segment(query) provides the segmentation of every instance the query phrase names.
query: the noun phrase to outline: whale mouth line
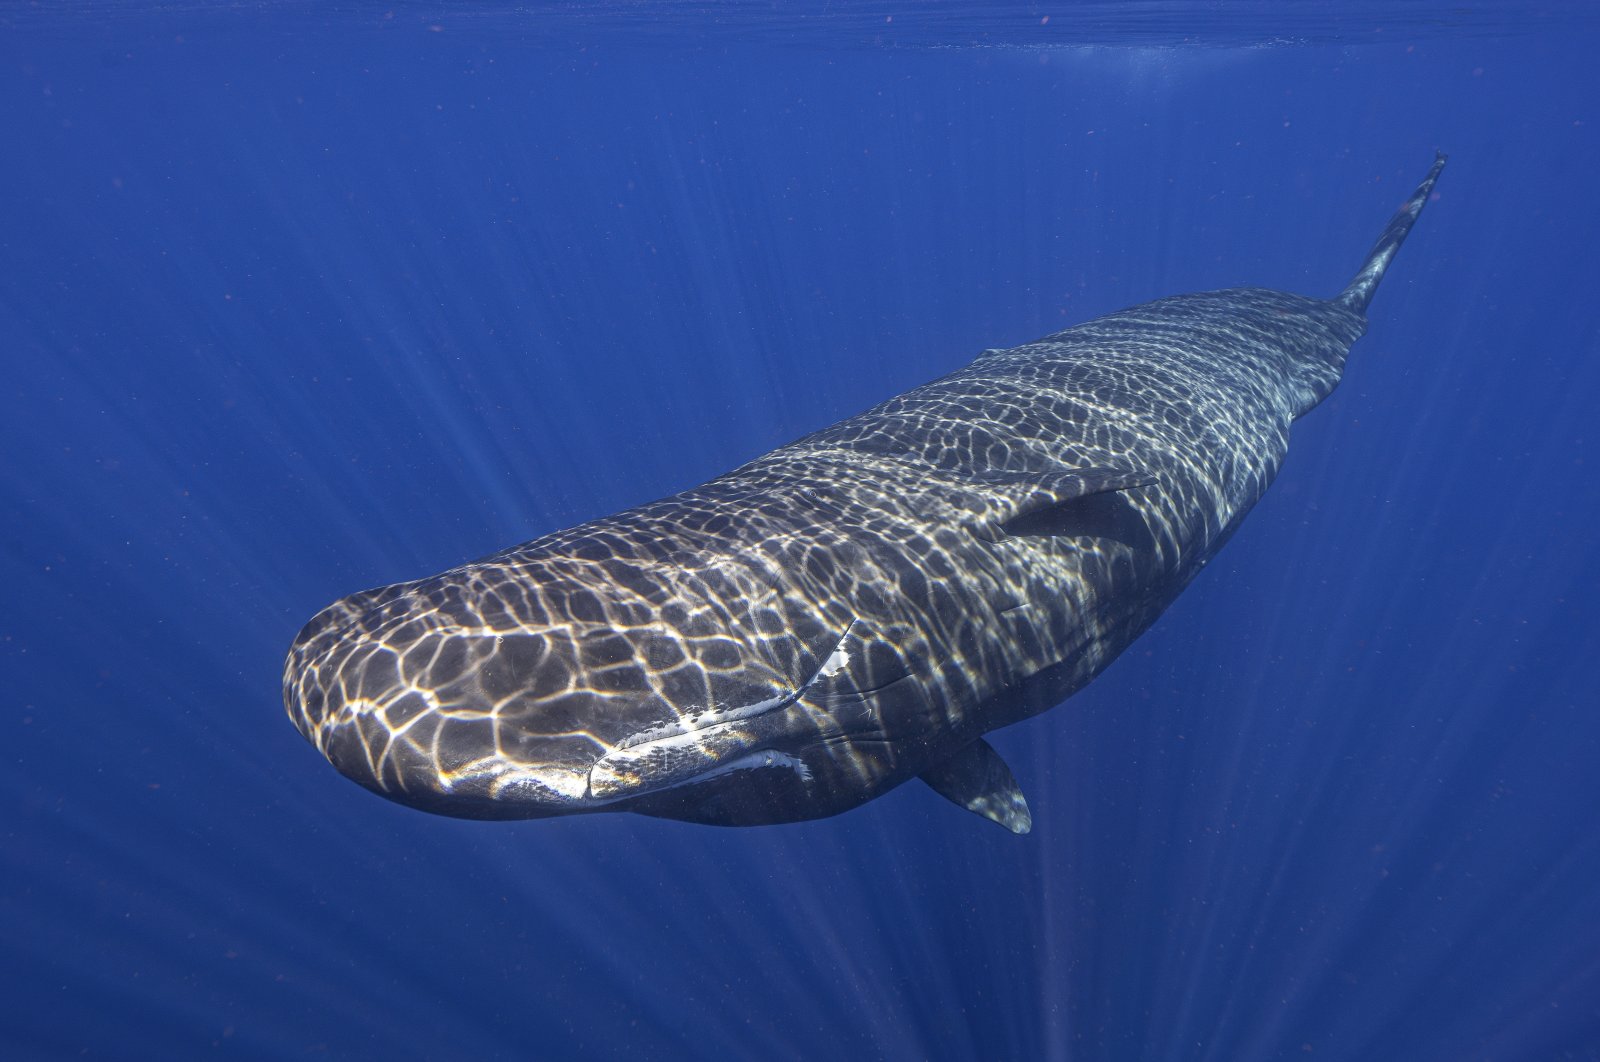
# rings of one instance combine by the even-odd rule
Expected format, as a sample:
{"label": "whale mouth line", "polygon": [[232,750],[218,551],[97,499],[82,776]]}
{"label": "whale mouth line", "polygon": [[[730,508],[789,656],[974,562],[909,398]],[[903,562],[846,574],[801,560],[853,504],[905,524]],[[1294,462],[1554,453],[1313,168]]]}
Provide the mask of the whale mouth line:
{"label": "whale mouth line", "polygon": [[747,728],[794,705],[822,679],[834,677],[847,667],[851,658],[844,648],[859,622],[853,617],[831,650],[805,682],[766,699],[729,709],[707,711],[632,734],[592,764],[588,773],[587,800],[598,802],[658,791],[731,770],[769,766],[788,766],[808,778],[810,773],[791,755],[762,748],[762,736],[749,733]]}

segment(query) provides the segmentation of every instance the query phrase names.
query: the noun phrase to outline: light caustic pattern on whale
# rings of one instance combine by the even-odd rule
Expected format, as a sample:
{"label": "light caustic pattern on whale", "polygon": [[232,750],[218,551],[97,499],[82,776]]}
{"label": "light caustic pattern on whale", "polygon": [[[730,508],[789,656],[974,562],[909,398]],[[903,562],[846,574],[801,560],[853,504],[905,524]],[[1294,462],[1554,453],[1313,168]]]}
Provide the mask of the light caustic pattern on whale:
{"label": "light caustic pattern on whale", "polygon": [[695,489],[535,540],[429,578],[355,594],[323,610],[298,635],[285,666],[284,699],[293,722],[341,772],[375,792],[421,809],[464,817],[517,818],[613,809],[731,826],[793,821],[846,811],[918,775],[953,801],[1022,833],[1032,821],[1016,781],[981,735],[1051,707],[1090,681],[1163,612],[1268,488],[1287,453],[1290,425],[1336,387],[1376,285],[1428,198],[1445,160],[1441,154],[1346,290],[1331,301],[1253,288],[1163,298],[1010,349],[986,351],[967,367],[777,450]]}

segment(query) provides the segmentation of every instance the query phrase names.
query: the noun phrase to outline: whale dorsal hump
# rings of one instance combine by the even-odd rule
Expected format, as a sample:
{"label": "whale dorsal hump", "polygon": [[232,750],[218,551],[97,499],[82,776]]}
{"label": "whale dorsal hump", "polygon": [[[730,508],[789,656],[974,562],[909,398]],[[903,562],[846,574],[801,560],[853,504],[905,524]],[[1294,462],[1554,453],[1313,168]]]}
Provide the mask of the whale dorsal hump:
{"label": "whale dorsal hump", "polygon": [[1025,798],[1008,767],[992,747],[981,737],[958,752],[948,760],[922,773],[920,777],[936,792],[962,807],[1002,825],[1017,835],[1031,831],[1032,819]]}

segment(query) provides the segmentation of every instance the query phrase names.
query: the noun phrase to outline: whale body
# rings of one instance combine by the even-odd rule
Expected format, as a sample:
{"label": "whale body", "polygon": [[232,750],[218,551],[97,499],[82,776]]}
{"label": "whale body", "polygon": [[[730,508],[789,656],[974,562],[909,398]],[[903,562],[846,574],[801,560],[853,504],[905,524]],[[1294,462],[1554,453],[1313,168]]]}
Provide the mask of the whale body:
{"label": "whale body", "polygon": [[316,615],[297,636],[284,669],[284,702],[295,725],[345,776],[390,799],[431,812],[471,818],[521,818],[611,810],[731,826],[806,820],[849,810],[912,778],[1020,834],[1032,825],[1022,790],[983,735],[1053,707],[1087,684],[1148,628],[1214,555],[1272,482],[1286,455],[1291,424],[1335,389],[1377,283],[1426,202],[1445,161],[1441,153],[1343,293],[1327,300],[1250,287],[1176,296],[1136,306],[1010,349],[987,350],[966,367],[760,457],[704,486],[530,541],[432,577],[349,595]]}

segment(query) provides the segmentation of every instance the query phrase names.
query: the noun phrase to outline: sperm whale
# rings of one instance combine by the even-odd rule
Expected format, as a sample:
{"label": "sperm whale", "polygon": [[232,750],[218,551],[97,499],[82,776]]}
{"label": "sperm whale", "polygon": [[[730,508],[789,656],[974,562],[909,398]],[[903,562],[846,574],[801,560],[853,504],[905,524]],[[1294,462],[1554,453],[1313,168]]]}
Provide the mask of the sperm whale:
{"label": "sperm whale", "polygon": [[316,615],[295,638],[284,670],[284,700],[292,721],[341,773],[383,796],[433,813],[510,819],[613,810],[730,826],[821,818],[858,806],[915,777],[957,804],[1022,834],[1032,818],[1017,780],[983,735],[1051,708],[1087,684],[1158,618],[1225,542],[1280,471],[1293,424],[1335,389],[1377,286],[1429,197],[1446,159],[1442,154],[1384,231],[1348,287],[1329,300],[1248,287],[1161,298],[1009,349],[986,350],[968,366],[762,456],[697,488],[524,543],[431,577],[349,595]]}

